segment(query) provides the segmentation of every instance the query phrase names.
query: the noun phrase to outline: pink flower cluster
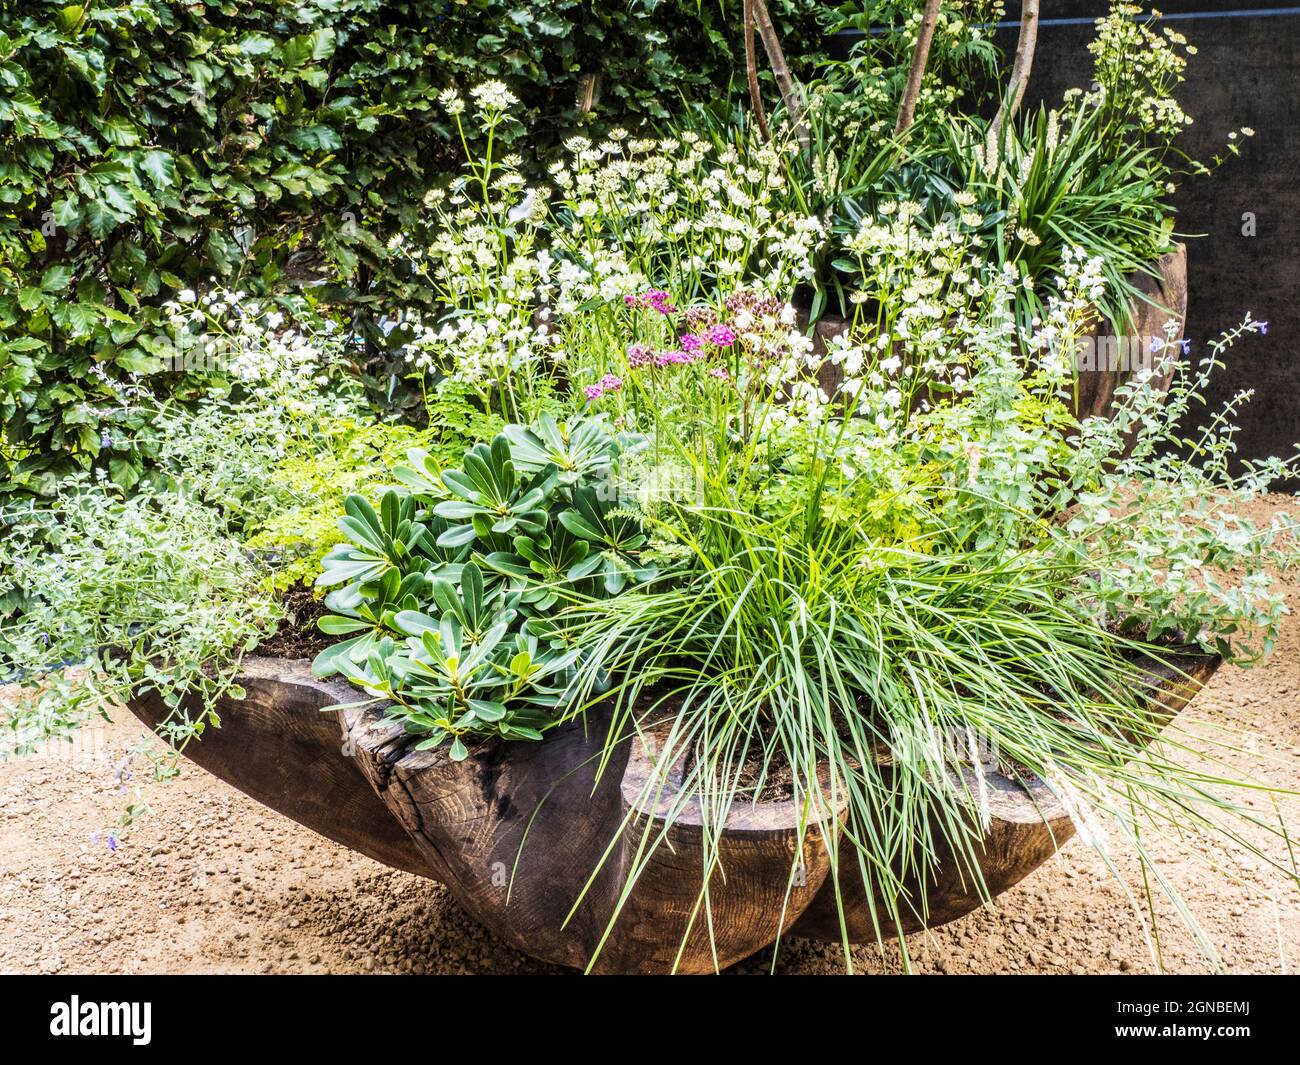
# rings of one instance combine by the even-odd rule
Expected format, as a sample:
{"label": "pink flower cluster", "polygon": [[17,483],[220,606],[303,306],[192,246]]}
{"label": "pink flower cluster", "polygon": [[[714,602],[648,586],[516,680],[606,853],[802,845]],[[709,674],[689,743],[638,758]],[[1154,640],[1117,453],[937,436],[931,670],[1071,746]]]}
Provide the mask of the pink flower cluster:
{"label": "pink flower cluster", "polygon": [[[628,365],[635,369],[649,366],[664,367],[672,365],[687,364],[709,359],[719,349],[729,347],[738,342],[738,334],[732,326],[720,321],[715,311],[706,307],[691,307],[684,312],[684,324],[689,331],[682,333],[676,350],[656,350],[648,344],[636,343],[629,345],[626,351]],[[677,309],[670,301],[668,293],[662,290],[649,290],[643,294],[624,296],[628,307],[652,309],[666,316],[675,314]],[[731,380],[728,373],[724,368],[716,367],[709,370],[711,376],[720,380]],[[589,399],[591,390],[599,386],[588,386]]]}
{"label": "pink flower cluster", "polygon": [[644,293],[637,295],[630,294],[624,297],[627,306],[635,308],[652,309],[666,316],[675,313],[677,309],[669,300],[669,294],[662,290],[648,290]]}
{"label": "pink flower cluster", "polygon": [[590,384],[584,387],[584,394],[589,402],[599,399],[602,395],[619,391],[622,387],[623,381],[614,374],[605,374],[598,384]]}
{"label": "pink flower cluster", "polygon": [[709,343],[719,347],[726,347],[736,342],[737,336],[734,330],[726,324],[719,323],[712,326],[706,331],[705,336]]}
{"label": "pink flower cluster", "polygon": [[693,352],[685,350],[660,351],[653,355],[654,365],[661,367],[676,364],[688,364],[695,361],[700,357]]}
{"label": "pink flower cluster", "polygon": [[661,367],[674,364],[685,364],[693,362],[702,357],[695,352],[702,346],[697,342],[692,350],[683,337],[682,349],[674,350],[655,351],[650,345],[639,343],[630,344],[626,350],[627,362],[631,368],[642,368],[650,365]]}
{"label": "pink flower cluster", "polygon": [[717,347],[726,347],[736,342],[737,336],[734,330],[729,326],[718,322],[708,327],[704,332],[702,336],[695,333],[685,333],[680,339],[681,349],[691,352],[697,352],[704,348],[705,344],[710,344]]}

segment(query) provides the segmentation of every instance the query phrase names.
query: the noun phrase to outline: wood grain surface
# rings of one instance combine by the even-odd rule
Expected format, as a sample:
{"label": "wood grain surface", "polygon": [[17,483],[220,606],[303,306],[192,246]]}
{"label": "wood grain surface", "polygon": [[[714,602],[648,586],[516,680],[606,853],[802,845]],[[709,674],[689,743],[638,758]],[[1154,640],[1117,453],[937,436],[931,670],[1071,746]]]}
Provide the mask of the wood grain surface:
{"label": "wood grain surface", "polygon": [[[839,940],[841,908],[850,942],[870,941],[954,921],[1013,885],[1048,859],[1075,828],[1044,782],[1020,783],[986,771],[990,822],[976,831],[979,871],[962,868],[937,832],[923,890],[919,875],[908,878],[900,928],[881,921],[884,901],[864,887],[852,846],[838,844],[844,811],[826,799],[734,804],[720,832],[695,800],[680,800],[681,766],[658,767],[664,728],[652,728],[619,744],[602,768],[608,718],[600,709],[549,732],[544,742],[482,742],[462,762],[451,761],[446,747],[423,751],[374,704],[323,713],[320,708],[357,699],[350,685],[313,679],[304,661],[249,658],[242,679],[248,698],[220,708],[224,725],[184,751],[199,765],[269,806],[330,838],[388,864],[435,878],[446,884],[461,905],[508,944],[542,960],[609,973],[708,973],[761,951],[785,933]],[[1167,664],[1144,660],[1148,703],[1161,721],[1178,712],[1220,664],[1213,656],[1173,655]],[[131,708],[146,724],[160,720],[161,700],[143,695]],[[832,876],[832,853],[838,853],[838,877]]]}

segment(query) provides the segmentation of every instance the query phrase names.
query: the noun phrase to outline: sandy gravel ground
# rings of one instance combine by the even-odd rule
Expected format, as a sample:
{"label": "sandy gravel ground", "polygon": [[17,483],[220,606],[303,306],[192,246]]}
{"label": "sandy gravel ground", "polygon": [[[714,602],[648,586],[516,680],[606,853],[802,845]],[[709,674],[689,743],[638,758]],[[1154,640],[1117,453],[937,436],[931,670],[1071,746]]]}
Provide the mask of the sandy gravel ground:
{"label": "sandy gravel ground", "polygon": [[[138,783],[138,796],[151,808],[114,852],[104,843],[139,780],[148,775],[143,762],[124,790],[115,776],[143,729],[124,710],[113,723],[85,731],[77,744],[0,765],[0,972],[497,973],[558,971],[530,960],[490,936],[462,911],[441,886],[379,866],[267,810],[193,766],[178,781]],[[1142,925],[1120,886],[1095,853],[1076,839],[995,906],[928,934],[910,937],[913,968],[922,973],[1148,973],[1157,969]],[[1300,963],[1300,896],[1294,883],[1242,849],[1211,846],[1205,839],[1154,843],[1168,876],[1178,885],[1227,970],[1252,973],[1294,972]],[[1192,737],[1225,728],[1238,729],[1231,773],[1300,791],[1300,618],[1290,618],[1272,661],[1248,673],[1224,668],[1179,721]],[[1157,902],[1162,959],[1166,972],[1204,972],[1211,968],[1166,902]],[[838,973],[845,969],[838,947],[792,939],[775,961],[778,973]],[[896,954],[855,948],[857,973],[899,970]],[[1276,859],[1286,861],[1286,844],[1259,829],[1249,837]],[[733,971],[757,974],[771,967],[771,958],[751,960]],[[1272,800],[1257,796],[1252,803],[1264,817],[1276,817]],[[1280,802],[1289,823],[1300,826],[1300,805]],[[1288,602],[1300,611],[1300,583],[1288,582]],[[1133,883],[1137,864],[1120,854],[1118,864]]]}

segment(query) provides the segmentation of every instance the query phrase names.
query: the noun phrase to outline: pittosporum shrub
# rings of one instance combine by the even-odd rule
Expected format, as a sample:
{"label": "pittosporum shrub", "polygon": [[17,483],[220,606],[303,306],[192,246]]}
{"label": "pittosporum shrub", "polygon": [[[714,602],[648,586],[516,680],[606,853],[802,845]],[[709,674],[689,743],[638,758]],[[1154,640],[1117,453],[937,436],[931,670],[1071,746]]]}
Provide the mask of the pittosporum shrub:
{"label": "pittosporum shrub", "polygon": [[466,452],[460,468],[440,469],[435,457],[420,449],[410,451],[411,464],[393,471],[403,488],[386,492],[377,511],[362,495],[349,495],[339,526],[347,540],[325,556],[317,586],[335,588],[324,600],[332,613],[319,620],[322,632],[349,637],[318,654],[312,669],[321,676],[340,674],[373,695],[391,700],[407,731],[422,737],[422,748],[450,741],[453,760],[467,757],[466,737],[535,738],[573,712],[572,668],[584,651],[553,627],[552,615],[565,606],[602,601],[652,579],[658,570],[644,557],[648,538],[638,519],[619,505],[616,488],[620,458],[645,445],[641,436],[613,431],[602,414],[560,422],[545,413],[531,426],[511,424],[489,444],[480,442]]}

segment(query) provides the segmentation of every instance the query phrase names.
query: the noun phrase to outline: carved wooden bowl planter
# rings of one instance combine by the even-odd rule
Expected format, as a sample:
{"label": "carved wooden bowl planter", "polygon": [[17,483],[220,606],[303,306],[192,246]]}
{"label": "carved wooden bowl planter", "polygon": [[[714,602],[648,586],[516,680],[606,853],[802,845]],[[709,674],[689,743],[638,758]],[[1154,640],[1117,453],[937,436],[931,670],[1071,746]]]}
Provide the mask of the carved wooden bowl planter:
{"label": "carved wooden bowl planter", "polygon": [[[535,958],[574,967],[621,973],[712,972],[766,948],[782,933],[839,940],[840,932],[825,836],[838,830],[836,824],[810,825],[802,835],[800,873],[787,895],[802,810],[793,802],[735,803],[720,841],[720,867],[710,884],[712,946],[705,916],[697,912],[704,836],[699,811],[688,804],[668,823],[666,798],[658,810],[636,806],[653,769],[659,738],[653,730],[632,744],[623,744],[597,780],[597,767],[607,724],[596,712],[552,731],[543,742],[484,743],[458,764],[443,749],[420,751],[376,706],[321,713],[323,707],[357,700],[358,692],[344,681],[313,678],[307,660],[248,658],[240,680],[247,698],[219,708],[224,724],[184,750],[196,763],[264,804],[337,842],[391,866],[440,880],[466,909],[503,940]],[[995,773],[987,779],[993,816],[979,861],[988,895],[1001,894],[1047,860],[1075,831],[1069,818],[1042,781],[1023,786]],[[1220,664],[1215,657],[1179,654],[1167,665],[1144,661],[1150,698],[1171,716],[1184,706]],[[952,862],[942,862],[924,893],[927,913],[905,920],[904,933],[949,922],[981,906],[982,895]],[[852,941],[875,941],[876,931],[850,848],[841,847],[843,905]],[[666,834],[645,862],[612,927],[610,923],[650,821],[651,837]],[[167,715],[161,699],[149,693],[130,701],[131,710],[151,727]],[[670,771],[668,790],[680,780]]]}

